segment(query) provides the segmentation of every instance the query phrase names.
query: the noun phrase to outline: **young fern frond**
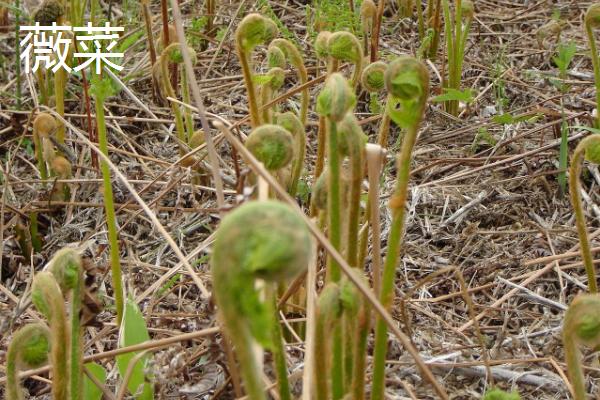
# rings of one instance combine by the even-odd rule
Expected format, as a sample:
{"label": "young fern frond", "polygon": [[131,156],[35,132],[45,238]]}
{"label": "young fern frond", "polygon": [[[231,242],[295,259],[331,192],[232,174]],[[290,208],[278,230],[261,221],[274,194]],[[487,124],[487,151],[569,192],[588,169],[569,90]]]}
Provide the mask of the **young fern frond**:
{"label": "young fern frond", "polygon": [[[65,157],[61,156],[55,156],[50,163],[51,169],[58,178],[62,180],[71,178],[72,174],[72,165]],[[69,188],[67,184],[63,182],[57,182],[54,188],[53,196],[51,197],[61,200],[68,201],[70,196],[70,192]]]}
{"label": "young fern frond", "polygon": [[311,207],[313,207],[317,210],[326,211],[328,202],[328,182],[329,178],[327,169],[326,168],[313,185],[312,191],[311,202]]}
{"label": "young fern frond", "polygon": [[351,80],[351,84],[353,88],[356,88],[360,80],[362,73],[364,58],[362,47],[360,42],[356,36],[349,32],[342,31],[331,34],[328,43],[328,53],[333,60],[351,62],[355,65]]}
{"label": "young fern frond", "polygon": [[268,124],[273,123],[272,119],[272,110],[275,106],[268,107],[266,106],[276,95],[283,85],[285,80],[285,71],[279,67],[272,67],[265,77],[268,81],[263,83],[260,87],[260,93],[262,120],[263,123]]}
{"label": "young fern frond", "polygon": [[346,225],[347,229],[345,237],[347,245],[346,252],[346,258],[351,267],[358,267],[358,234],[361,190],[364,168],[364,160],[365,146],[367,142],[367,137],[363,132],[357,120],[352,113],[347,113],[343,120],[338,123],[338,132],[340,139],[340,143],[339,150],[341,155],[348,157],[350,170],[350,189],[348,203],[348,211]]}
{"label": "young fern frond", "polygon": [[[385,72],[387,69],[387,64],[381,61],[377,61],[368,65],[364,70],[362,74],[361,81],[363,86],[369,93],[376,94],[384,90],[385,88]],[[385,106],[377,137],[377,142],[382,148],[387,148],[388,136],[391,122],[390,115],[387,111],[387,107]]]}
{"label": "young fern frond", "polygon": [[70,320],[69,373],[70,394],[72,399],[82,399],[83,393],[83,350],[82,329],[80,317],[84,294],[84,283],[82,262],[81,257],[75,249],[65,248],[58,251],[51,260],[49,266],[49,270],[55,278],[61,289],[63,295],[68,296],[70,301],[70,309],[69,316]]}
{"label": "young fern frond", "polygon": [[51,345],[51,354],[50,359],[53,370],[53,378],[52,393],[53,399],[60,400],[66,400],[69,392],[68,355],[69,346],[68,341],[69,336],[67,320],[64,305],[64,300],[59,285],[51,272],[47,271],[43,271],[36,274],[33,280],[31,297],[33,303],[40,313],[44,315],[48,320],[51,331],[50,337]]}
{"label": "young fern frond", "polygon": [[294,140],[291,133],[281,126],[270,124],[266,124],[260,126],[252,131],[246,140],[245,145],[248,149],[268,170],[273,171],[283,168],[291,162],[294,154]]}
{"label": "young fern frond", "polygon": [[292,170],[288,188],[290,195],[295,196],[297,191],[298,184],[304,165],[304,161],[306,153],[306,134],[304,125],[300,119],[292,112],[285,112],[287,113],[277,114],[275,118],[275,123],[288,131],[292,134],[294,141],[294,154],[292,164]]}
{"label": "young fern frond", "polygon": [[58,124],[55,118],[50,113],[39,113],[37,117],[34,119],[33,126],[33,139],[38,168],[39,169],[41,178],[45,180],[48,176],[48,172],[46,164],[46,158],[44,155],[44,148],[47,147],[45,142],[49,142],[49,137],[55,134],[58,128]]}
{"label": "young fern frond", "polygon": [[329,50],[328,43],[332,33],[328,31],[320,31],[315,40],[314,46],[316,57],[320,60],[327,61],[329,54]]}
{"label": "young fern frond", "polygon": [[372,35],[376,17],[377,17],[377,7],[373,0],[364,0],[361,6],[360,14],[361,20],[361,25],[363,36],[363,51],[365,56],[367,56],[369,52],[370,42]]}
{"label": "young fern frond", "polygon": [[267,63],[270,68],[275,68],[275,67],[279,68],[284,69],[286,65],[286,57],[284,53],[280,47],[269,45],[267,52]]}
{"label": "young fern frond", "polygon": [[[314,180],[316,183],[322,172],[324,167],[326,143],[326,120],[324,116],[319,116],[319,121],[317,137],[317,156],[315,166]],[[331,73],[333,69],[331,58],[329,57],[328,42],[332,32],[322,31],[316,37],[314,45],[316,55],[318,59],[327,62],[327,74]],[[311,207],[311,216],[317,211]]]}
{"label": "young fern frond", "polygon": [[[271,200],[246,203],[226,216],[217,231],[211,261],[215,299],[234,345],[239,360],[246,391],[250,400],[266,400],[262,381],[261,370],[254,348],[256,342],[271,349],[275,346],[275,341],[281,341],[282,337],[273,337],[271,327],[276,321],[272,304],[262,300],[255,286],[256,280],[264,280],[267,286],[295,277],[306,269],[312,257],[313,247],[312,239],[305,223],[296,213],[285,204]],[[278,371],[279,376],[286,371]]]}
{"label": "young fern frond", "polygon": [[563,328],[563,342],[569,378],[573,388],[575,400],[585,400],[589,397],[586,392],[585,379],[580,351],[577,347],[584,346],[590,348],[598,348],[600,345],[600,297],[596,294],[583,294],[576,297],[572,302],[565,314]]}
{"label": "young fern frond", "polygon": [[[346,115],[355,105],[356,98],[346,79],[339,73],[333,73],[326,82],[325,86],[317,98],[317,112],[327,120],[329,178],[328,189],[329,193],[328,200],[329,234],[332,245],[339,250],[341,243],[341,234],[340,230],[341,222],[341,192],[340,188],[341,172],[341,163],[339,151],[339,137],[337,129],[338,124],[344,119]],[[328,255],[328,274],[329,280],[336,282],[341,278],[339,266],[332,257]]]}
{"label": "young fern frond", "polygon": [[250,114],[252,128],[258,127],[261,123],[257,95],[254,83],[250,60],[251,54],[255,47],[261,44],[269,43],[279,33],[276,25],[273,21],[258,14],[249,14],[239,24],[235,34],[236,48],[240,62],[247,92]]}
{"label": "young fern frond", "polygon": [[[419,126],[425,110],[429,89],[429,74],[426,65],[412,57],[402,56],[391,62],[385,74],[386,90],[399,102],[400,110],[388,102],[388,111],[393,121],[406,130],[400,153],[397,159],[398,168],[395,192],[390,199],[389,206],[392,211],[392,221],[388,241],[387,255],[385,260],[381,285],[380,300],[383,306],[389,309],[393,303],[394,293],[394,279],[402,242],[406,201],[408,194],[408,187],[413,148],[417,138]],[[376,323],[372,393],[372,400],[382,400],[384,396],[385,366],[387,347],[387,326],[382,318],[378,318]]]}
{"label": "young fern frond", "polygon": [[7,400],[23,400],[24,398],[19,382],[19,371],[39,367],[47,362],[50,345],[50,332],[47,326],[41,323],[28,324],[16,332],[15,332],[9,345],[6,360],[6,388],[5,395]]}
{"label": "young fern frond", "polygon": [[595,3],[589,7],[585,15],[585,28],[590,47],[591,56],[593,67],[596,90],[596,106],[597,112],[595,126],[600,128],[600,110],[597,109],[600,107],[600,61],[594,31],[600,27],[600,3]]}
{"label": "young fern frond", "polygon": [[600,135],[594,134],[587,137],[580,142],[576,148],[572,158],[569,173],[569,189],[571,201],[575,213],[576,221],[576,226],[579,236],[581,253],[588,280],[588,286],[590,293],[597,293],[597,287],[596,274],[590,246],[586,224],[584,211],[580,193],[581,189],[580,177],[582,168],[582,164],[584,159],[600,165]]}
{"label": "young fern frond", "polygon": [[[182,47],[181,43],[177,42],[173,42],[163,50],[160,59],[160,77],[161,87],[164,91],[167,97],[176,98],[177,96],[170,80],[169,67],[170,63],[182,63],[183,59],[181,55]],[[171,101],[171,108],[175,117],[175,122],[178,139],[183,143],[187,143],[188,139],[193,134],[186,135],[186,128],[181,110],[179,105]],[[188,47],[188,51],[194,63],[196,58],[195,53],[192,49]],[[182,148],[179,152],[184,155],[187,152]]]}
{"label": "young fern frond", "polygon": [[[274,47],[281,49],[281,50],[290,64],[297,70],[298,78],[301,85],[307,84],[308,80],[308,73],[301,53],[296,46],[286,39],[278,38],[273,40],[269,46],[269,48]],[[302,91],[301,108],[299,117],[303,124],[306,125],[308,116],[309,98],[309,91],[307,86]]]}
{"label": "young fern frond", "polygon": [[[35,21],[40,22],[40,25],[51,26],[53,22],[57,25],[63,25],[65,14],[65,9],[62,3],[57,0],[45,0],[35,12],[34,17]],[[64,95],[68,76],[66,71],[62,67],[54,73],[54,91],[56,112],[60,115],[64,117]],[[59,143],[64,143],[65,137],[65,128],[62,122],[57,121],[57,125],[56,138]],[[68,53],[72,53],[69,47]],[[68,60],[71,56],[66,56]]]}
{"label": "young fern frond", "polygon": [[[341,217],[342,205],[341,176],[340,140],[338,132],[338,125],[354,107],[356,100],[354,92],[342,74],[337,72],[330,75],[317,99],[317,113],[326,119],[327,124],[328,170],[328,234],[332,245],[339,251],[341,250],[342,228],[342,221]],[[343,395],[343,342],[341,326],[337,326],[334,332],[332,375],[332,394],[334,399],[340,399]],[[340,266],[330,254],[327,258],[327,278],[329,282],[339,282],[341,278]]]}

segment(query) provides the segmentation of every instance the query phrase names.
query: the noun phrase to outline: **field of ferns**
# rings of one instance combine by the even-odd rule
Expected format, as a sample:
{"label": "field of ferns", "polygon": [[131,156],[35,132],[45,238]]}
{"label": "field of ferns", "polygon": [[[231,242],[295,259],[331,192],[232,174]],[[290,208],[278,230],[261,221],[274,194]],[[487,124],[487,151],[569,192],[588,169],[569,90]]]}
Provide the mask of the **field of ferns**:
{"label": "field of ferns", "polygon": [[600,297],[596,270],[600,264],[600,1],[571,0],[0,0],[0,399],[13,400],[236,399],[240,400],[599,399],[600,393]]}

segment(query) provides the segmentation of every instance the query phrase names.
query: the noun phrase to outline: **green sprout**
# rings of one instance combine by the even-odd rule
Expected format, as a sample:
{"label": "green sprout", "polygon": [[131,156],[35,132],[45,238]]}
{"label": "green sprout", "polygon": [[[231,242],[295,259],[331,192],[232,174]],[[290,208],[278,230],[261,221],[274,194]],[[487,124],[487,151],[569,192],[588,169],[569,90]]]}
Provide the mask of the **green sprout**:
{"label": "green sprout", "polygon": [[[6,389],[5,393],[7,400],[24,400],[22,389],[19,384],[18,372],[21,370],[40,367],[47,362],[48,356],[50,349],[50,332],[47,326],[41,323],[37,323],[27,325],[16,332],[13,336],[9,346],[6,358]],[[53,376],[57,372],[53,370]]]}

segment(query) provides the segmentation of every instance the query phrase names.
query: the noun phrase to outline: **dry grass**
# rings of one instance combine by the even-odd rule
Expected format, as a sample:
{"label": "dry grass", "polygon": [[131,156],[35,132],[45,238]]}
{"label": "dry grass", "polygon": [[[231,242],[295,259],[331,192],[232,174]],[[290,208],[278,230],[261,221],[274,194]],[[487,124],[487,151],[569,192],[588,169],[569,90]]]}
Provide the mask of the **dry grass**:
{"label": "dry grass", "polygon": [[[553,11],[558,9],[565,24],[562,41],[574,40],[578,49],[569,77],[570,90],[564,101],[571,126],[588,125],[594,101],[592,74],[581,23],[588,1],[522,1],[479,0],[465,62],[464,83],[478,91],[477,101],[456,120],[443,113],[438,104],[430,104],[416,149],[403,261],[397,275],[397,303],[393,313],[453,399],[479,398],[487,384],[481,353],[454,275],[438,277],[413,293],[410,289],[431,273],[452,265],[461,270],[470,288],[490,355],[495,382],[502,388],[516,388],[527,399],[567,399],[560,328],[565,308],[575,294],[585,289],[585,273],[579,257],[574,219],[568,198],[557,196],[559,93],[548,81],[558,73],[550,62],[553,49],[540,49],[535,39],[536,29],[550,20]],[[67,145],[75,157],[71,202],[53,205],[46,200],[53,182],[41,182],[26,144],[30,141],[29,116],[35,95],[24,85],[25,112],[15,111],[11,94],[14,90],[12,33],[0,33],[0,52],[4,58],[0,87],[0,167],[2,172],[0,310],[0,378],[8,339],[18,327],[39,317],[27,301],[28,284],[55,251],[66,245],[77,245],[97,268],[90,271],[98,297],[108,306],[94,318],[97,322],[86,328],[86,355],[101,355],[105,366],[113,368],[117,334],[112,303],[99,172],[90,168],[89,147],[71,132]],[[153,101],[144,39],[128,49],[124,74],[130,94],[124,91],[106,103],[112,162],[142,198],[193,265],[201,282],[211,288],[207,255],[220,212],[211,180],[193,186],[190,171],[175,164],[179,151],[170,131],[171,112]],[[127,289],[142,309],[154,340],[160,340],[216,327],[215,312],[165,240],[122,182],[113,181],[118,212],[122,260]],[[161,398],[233,398],[219,334],[182,338],[154,352],[153,366]],[[196,74],[209,118],[223,121],[242,139],[248,130],[244,87],[229,33],[221,44],[212,40],[205,51],[200,51]],[[389,353],[388,392],[391,399],[434,398],[431,389],[415,370],[413,360],[393,338]],[[214,129],[226,204],[235,205],[247,192],[238,193],[248,168]],[[279,19],[295,34],[306,54],[311,79],[315,78],[315,60],[306,30],[302,1],[270,2]],[[390,56],[414,51],[418,46],[415,24],[390,17],[383,23],[382,52]],[[45,246],[27,266],[15,240],[15,225],[37,210]],[[586,209],[590,231],[600,236],[600,172],[592,166],[587,184]],[[501,85],[504,89],[504,112],[539,115],[536,121],[503,126],[491,121],[491,106],[500,114],[495,95]],[[382,238],[386,237],[391,217],[384,204],[396,178],[392,146],[382,187]],[[73,92],[66,103],[69,123],[86,131],[85,111],[79,89],[71,83]],[[239,2],[224,1],[219,5],[217,23],[224,29],[235,23]],[[293,372],[302,368],[304,343],[291,343],[288,348]],[[316,115],[311,112],[307,166],[315,165]],[[366,132],[375,135],[376,124],[362,101],[356,110]],[[36,377],[26,383],[35,398],[49,397],[45,378]],[[493,147],[483,142],[475,152],[472,145],[482,126],[498,141]],[[182,2],[185,24],[198,14],[199,5]],[[289,97],[282,104],[298,110],[300,97]],[[407,301],[408,318],[401,314],[400,299]],[[589,368],[596,389],[600,370]],[[572,144],[585,133],[571,129]],[[433,71],[433,91],[439,90],[439,80]],[[321,87],[315,81],[311,88],[312,99]],[[141,27],[137,24],[125,29],[128,34]],[[442,73],[439,61],[429,66]],[[596,237],[591,247],[600,246]],[[248,12],[254,2],[246,2]]]}

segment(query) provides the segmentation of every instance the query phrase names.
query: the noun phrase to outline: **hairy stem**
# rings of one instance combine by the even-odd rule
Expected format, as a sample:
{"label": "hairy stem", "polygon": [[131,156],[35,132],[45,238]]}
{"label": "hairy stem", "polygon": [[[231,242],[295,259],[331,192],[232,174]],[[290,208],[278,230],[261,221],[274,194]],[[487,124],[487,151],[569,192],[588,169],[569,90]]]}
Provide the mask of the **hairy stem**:
{"label": "hairy stem", "polygon": [[577,147],[573,155],[569,172],[569,188],[572,205],[575,213],[576,221],[576,226],[580,241],[580,247],[584,265],[588,279],[588,285],[590,293],[597,293],[597,286],[595,269],[592,257],[581,196],[580,192],[581,190],[580,176],[582,168],[582,163],[585,156],[586,149],[596,146],[600,146],[600,135],[594,134],[583,139]]}

